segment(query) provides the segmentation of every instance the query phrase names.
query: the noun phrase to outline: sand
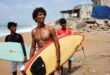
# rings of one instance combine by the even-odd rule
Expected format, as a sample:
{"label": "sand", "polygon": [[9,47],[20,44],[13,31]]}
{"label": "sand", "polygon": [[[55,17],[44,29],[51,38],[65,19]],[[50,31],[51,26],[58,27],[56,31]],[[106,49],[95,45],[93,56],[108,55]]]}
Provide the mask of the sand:
{"label": "sand", "polygon": [[[84,54],[83,52],[80,48],[79,50],[81,51],[77,51],[74,56],[75,56],[75,60],[73,61],[72,62],[72,70],[70,74],[68,71],[68,67],[66,62],[64,65],[64,75],[110,75],[110,67],[109,69],[110,65],[110,34],[109,32],[99,31],[101,32],[97,31],[93,31],[95,32],[84,32],[81,34],[85,35],[85,39],[82,44],[84,48]],[[8,61],[6,61],[0,60],[0,75],[11,75],[10,71],[9,73]],[[31,34],[29,33],[24,33],[21,35],[23,35],[25,43],[27,44],[31,44]],[[2,42],[4,39],[5,38],[0,38],[0,42]],[[55,75],[60,75],[59,72],[56,72]],[[20,74],[21,73],[17,74],[20,75]]]}

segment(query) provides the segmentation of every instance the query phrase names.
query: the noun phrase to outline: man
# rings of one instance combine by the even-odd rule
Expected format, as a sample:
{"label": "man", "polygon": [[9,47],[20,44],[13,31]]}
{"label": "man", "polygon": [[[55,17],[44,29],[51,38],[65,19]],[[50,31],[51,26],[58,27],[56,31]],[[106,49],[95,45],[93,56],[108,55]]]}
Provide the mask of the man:
{"label": "man", "polygon": [[[30,59],[34,54],[35,49],[36,47],[36,43],[38,45],[38,49],[39,49],[45,46],[49,41],[53,41],[55,45],[56,49],[57,61],[56,60],[57,64],[57,68],[59,69],[60,63],[60,48],[58,40],[55,32],[54,28],[47,26],[44,22],[46,16],[46,12],[44,8],[40,7],[38,8],[37,8],[34,10],[32,16],[33,14],[33,18],[35,21],[35,23],[36,21],[38,26],[32,30],[32,44],[30,52]],[[54,75],[54,73],[50,74],[53,75]]]}
{"label": "man", "polygon": [[106,20],[105,19],[104,24],[103,30],[106,31],[108,30],[110,26],[109,25],[108,21]]}
{"label": "man", "polygon": [[6,36],[5,41],[6,42],[14,42],[21,43],[21,45],[23,49],[24,57],[24,61],[23,62],[15,61],[11,61],[9,62],[10,70],[12,73],[12,75],[17,75],[17,67],[23,74],[24,75],[25,75],[23,69],[23,63],[25,63],[27,61],[25,48],[23,39],[22,35],[21,35],[17,33],[16,32],[17,23],[11,22],[9,22],[8,25],[8,29],[10,30],[10,34]]}
{"label": "man", "polygon": [[[70,34],[74,34],[72,30],[71,29],[66,27],[66,19],[62,18],[59,20],[59,21],[62,28],[61,29],[57,31],[57,36],[67,35]],[[73,55],[68,61],[68,69],[69,73],[71,70],[71,63],[72,65],[71,61],[73,60]],[[63,65],[61,68],[61,75],[63,75]]]}

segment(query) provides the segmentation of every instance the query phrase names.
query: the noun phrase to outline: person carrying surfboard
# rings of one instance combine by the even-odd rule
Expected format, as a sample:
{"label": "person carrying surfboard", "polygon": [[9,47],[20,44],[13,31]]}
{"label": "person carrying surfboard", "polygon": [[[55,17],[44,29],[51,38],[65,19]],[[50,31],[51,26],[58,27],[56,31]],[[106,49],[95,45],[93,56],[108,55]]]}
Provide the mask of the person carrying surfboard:
{"label": "person carrying surfboard", "polygon": [[22,75],[26,75],[25,74],[23,70],[24,63],[27,61],[26,54],[25,45],[24,47],[24,42],[23,38],[21,34],[16,33],[17,23],[13,22],[8,22],[8,25],[7,26],[10,31],[10,34],[6,36],[5,41],[6,42],[14,42],[21,43],[21,44],[23,51],[24,57],[24,61],[23,62],[15,61],[9,61],[9,66],[10,70],[12,73],[12,75],[17,75],[17,68],[24,74]]}
{"label": "person carrying surfboard", "polygon": [[[61,18],[59,21],[61,26],[61,29],[57,31],[57,36],[67,35],[69,34],[73,34],[75,33],[71,30],[73,29],[67,28],[66,23],[66,19],[65,18]],[[68,60],[68,71],[70,72],[71,71],[71,67],[72,61],[74,57],[72,55]],[[63,65],[61,68],[61,75],[63,75]]]}
{"label": "person carrying surfboard", "polygon": [[[44,8],[40,7],[39,7],[34,10],[32,15],[34,20],[37,24],[36,27],[37,25],[37,27],[33,29],[31,35],[32,33],[32,45],[30,51],[30,60],[33,56],[36,48],[36,43],[38,47],[38,49],[44,48],[43,47],[47,44],[48,44],[49,41],[53,41],[55,45],[56,49],[57,62],[56,60],[57,64],[56,66],[58,70],[60,67],[60,47],[57,36],[56,35],[55,29],[46,25],[44,22],[46,15],[46,10]],[[54,72],[51,74],[49,75],[54,75]],[[43,74],[39,74],[41,75],[45,75],[45,73]]]}

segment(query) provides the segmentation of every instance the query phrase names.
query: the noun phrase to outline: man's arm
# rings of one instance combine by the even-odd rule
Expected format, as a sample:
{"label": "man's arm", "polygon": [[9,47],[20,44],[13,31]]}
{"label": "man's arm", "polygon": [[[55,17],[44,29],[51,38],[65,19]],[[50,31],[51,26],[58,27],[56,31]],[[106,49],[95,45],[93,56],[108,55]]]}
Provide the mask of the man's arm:
{"label": "man's arm", "polygon": [[56,49],[57,61],[58,68],[60,65],[60,47],[57,36],[56,37],[55,29],[51,27],[50,30],[51,35],[52,39],[54,42]]}
{"label": "man's arm", "polygon": [[24,44],[24,40],[21,34],[20,37],[20,41],[23,51],[24,57],[24,61],[22,62],[27,62],[27,57],[26,50]]}
{"label": "man's arm", "polygon": [[24,56],[26,56],[26,50],[24,45],[24,41],[22,35],[20,35],[20,41],[23,51]]}
{"label": "man's arm", "polygon": [[36,41],[34,39],[34,31],[33,29],[31,34],[32,38],[32,43],[30,51],[30,60],[34,54],[36,46]]}
{"label": "man's arm", "polygon": [[74,34],[74,33],[73,29],[69,28],[70,34]]}

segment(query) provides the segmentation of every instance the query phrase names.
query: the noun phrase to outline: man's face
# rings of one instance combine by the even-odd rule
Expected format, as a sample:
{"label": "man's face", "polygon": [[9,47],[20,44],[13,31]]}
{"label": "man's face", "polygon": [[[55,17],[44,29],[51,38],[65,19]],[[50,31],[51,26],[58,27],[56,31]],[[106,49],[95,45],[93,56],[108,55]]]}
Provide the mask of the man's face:
{"label": "man's face", "polygon": [[66,22],[65,24],[61,24],[62,28],[65,29],[66,27]]}
{"label": "man's face", "polygon": [[13,33],[16,33],[16,26],[12,26],[8,29]]}
{"label": "man's face", "polygon": [[43,12],[39,12],[37,15],[37,17],[35,18],[37,22],[42,23],[44,22],[45,16]]}

